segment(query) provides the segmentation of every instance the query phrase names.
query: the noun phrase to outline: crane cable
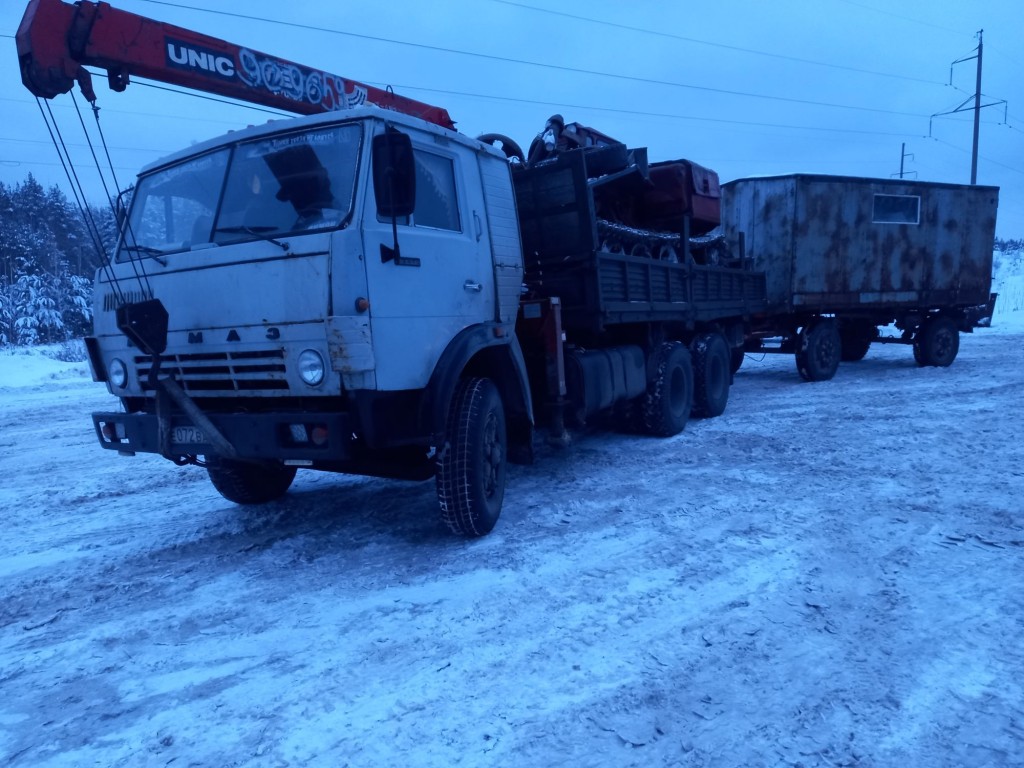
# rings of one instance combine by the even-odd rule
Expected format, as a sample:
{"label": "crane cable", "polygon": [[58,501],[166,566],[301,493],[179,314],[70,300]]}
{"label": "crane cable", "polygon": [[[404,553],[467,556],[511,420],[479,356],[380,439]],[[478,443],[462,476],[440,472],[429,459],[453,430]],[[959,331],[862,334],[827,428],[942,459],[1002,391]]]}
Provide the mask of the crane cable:
{"label": "crane cable", "polygon": [[120,304],[124,302],[124,293],[110,263],[104,247],[97,223],[88,208],[83,185],[80,180],[55,117],[48,101],[37,96],[36,101],[53,144],[72,191],[73,197],[85,224],[88,235],[97,254],[100,258],[101,269],[108,279],[114,290],[115,296]]}
{"label": "crane cable", "polygon": [[[72,90],[72,99],[87,143],[95,164],[107,200],[116,221],[117,217],[117,211],[109,191],[105,174],[98,158],[79,106],[77,99]],[[144,260],[133,256],[128,259],[145,298],[153,296],[152,288],[146,270]],[[105,155],[115,190],[120,191],[117,181],[115,172],[100,122],[99,115],[100,110],[94,99],[90,102]],[[126,220],[127,235],[132,243],[137,243],[130,221]],[[127,303],[123,291],[117,299],[122,306]],[[111,275],[114,269],[111,264]]]}

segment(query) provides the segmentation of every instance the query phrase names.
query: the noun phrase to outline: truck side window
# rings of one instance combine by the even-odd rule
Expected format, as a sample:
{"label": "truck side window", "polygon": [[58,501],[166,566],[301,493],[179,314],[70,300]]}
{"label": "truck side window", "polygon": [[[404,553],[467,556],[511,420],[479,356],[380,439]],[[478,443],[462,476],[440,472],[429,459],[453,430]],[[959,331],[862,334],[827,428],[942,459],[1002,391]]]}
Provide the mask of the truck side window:
{"label": "truck side window", "polygon": [[416,171],[416,203],[413,218],[414,225],[456,231],[461,230],[457,200],[453,160],[444,157],[421,151],[415,151]]}
{"label": "truck side window", "polygon": [[[461,232],[461,225],[455,179],[454,161],[449,158],[416,149],[414,153],[416,170],[416,199],[414,212],[411,219],[399,219],[400,224]],[[378,213],[378,221],[386,221]]]}

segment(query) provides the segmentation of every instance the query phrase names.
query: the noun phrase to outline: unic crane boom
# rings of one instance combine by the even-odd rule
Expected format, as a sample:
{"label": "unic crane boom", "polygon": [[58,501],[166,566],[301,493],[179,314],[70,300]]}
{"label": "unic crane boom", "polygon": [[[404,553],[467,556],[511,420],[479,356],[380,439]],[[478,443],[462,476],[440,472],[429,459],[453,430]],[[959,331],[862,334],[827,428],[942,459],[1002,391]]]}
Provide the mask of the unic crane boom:
{"label": "unic crane boom", "polygon": [[111,89],[123,92],[132,75],[300,114],[313,114],[372,104],[422,118],[447,128],[455,127],[446,110],[326,72],[304,66],[210,36],[117,9],[104,2],[79,1],[72,5],[58,0],[30,0],[16,36],[23,83],[37,97],[50,98],[69,91],[77,81],[87,99],[95,99],[86,65],[106,69]]}

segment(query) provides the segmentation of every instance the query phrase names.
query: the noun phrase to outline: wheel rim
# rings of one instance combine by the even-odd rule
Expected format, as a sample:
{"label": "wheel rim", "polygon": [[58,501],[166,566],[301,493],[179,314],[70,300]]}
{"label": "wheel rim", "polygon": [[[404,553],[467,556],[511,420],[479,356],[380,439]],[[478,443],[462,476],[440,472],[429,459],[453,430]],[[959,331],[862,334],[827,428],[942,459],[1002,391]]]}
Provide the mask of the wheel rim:
{"label": "wheel rim", "polygon": [[500,436],[497,414],[492,411],[488,415],[484,428],[482,449],[484,470],[483,485],[484,494],[488,498],[492,498],[497,491],[499,484],[498,479],[504,459]]}
{"label": "wheel rim", "polygon": [[835,340],[831,334],[827,334],[823,338],[819,339],[815,352],[815,358],[820,368],[827,369],[831,364],[836,352]]}

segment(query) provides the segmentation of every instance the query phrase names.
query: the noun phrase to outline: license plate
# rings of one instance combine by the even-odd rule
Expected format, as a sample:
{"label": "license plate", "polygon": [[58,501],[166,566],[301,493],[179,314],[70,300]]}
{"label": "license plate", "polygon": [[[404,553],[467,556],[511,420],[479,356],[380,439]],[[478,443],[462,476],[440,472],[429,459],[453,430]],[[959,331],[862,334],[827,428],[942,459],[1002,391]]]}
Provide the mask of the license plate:
{"label": "license plate", "polygon": [[204,433],[198,428],[191,426],[180,426],[172,428],[171,441],[176,444],[206,444],[206,439]]}

